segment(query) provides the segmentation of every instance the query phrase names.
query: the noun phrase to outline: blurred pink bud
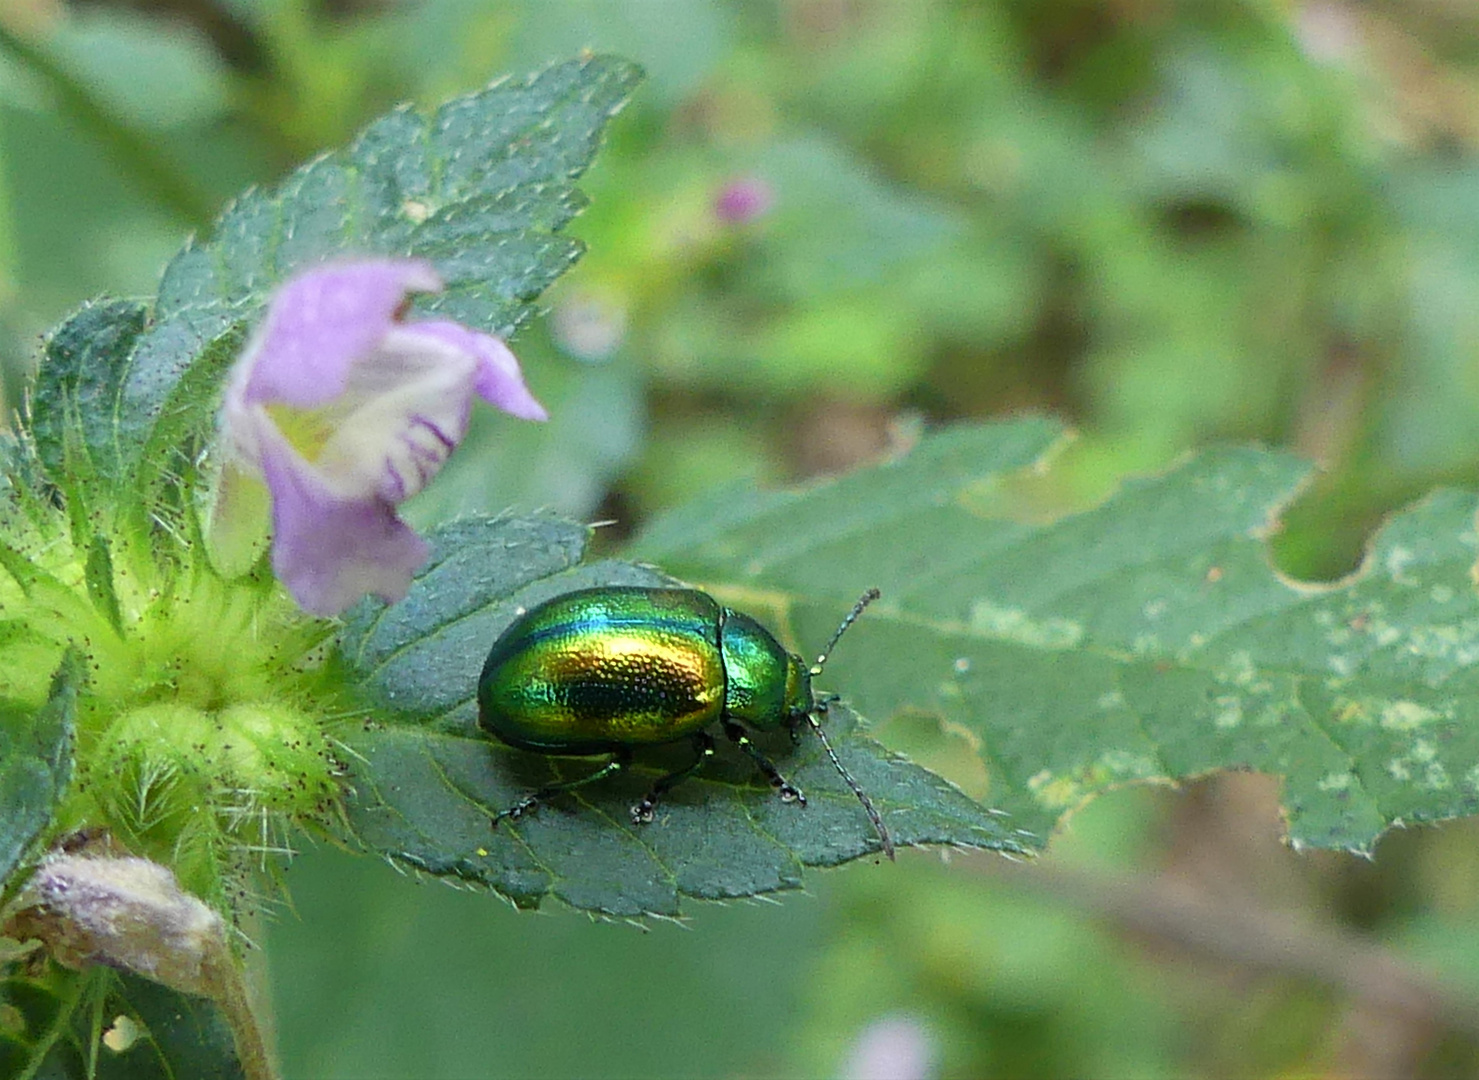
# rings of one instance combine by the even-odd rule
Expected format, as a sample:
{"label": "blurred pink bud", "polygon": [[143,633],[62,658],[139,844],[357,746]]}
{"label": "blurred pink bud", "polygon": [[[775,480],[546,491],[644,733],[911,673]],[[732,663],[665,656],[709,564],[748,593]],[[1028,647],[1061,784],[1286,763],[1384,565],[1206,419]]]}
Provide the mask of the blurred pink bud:
{"label": "blurred pink bud", "polygon": [[732,180],[721,190],[715,199],[714,210],[717,217],[725,223],[739,225],[748,224],[768,212],[774,203],[774,191],[766,181],[756,177],[744,177]]}
{"label": "blurred pink bud", "polygon": [[401,321],[408,293],[441,291],[442,283],[430,265],[418,260],[385,258],[330,263],[302,272],[279,287],[262,322],[232,371],[220,417],[229,463],[263,479],[271,495],[272,557],[274,572],[306,612],[327,616],[339,614],[367,593],[398,601],[428,554],[427,544],[396,515],[396,507],[423,489],[466,435],[474,395],[519,418],[542,421],[548,415],[527,389],[518,362],[501,340],[446,320]]}

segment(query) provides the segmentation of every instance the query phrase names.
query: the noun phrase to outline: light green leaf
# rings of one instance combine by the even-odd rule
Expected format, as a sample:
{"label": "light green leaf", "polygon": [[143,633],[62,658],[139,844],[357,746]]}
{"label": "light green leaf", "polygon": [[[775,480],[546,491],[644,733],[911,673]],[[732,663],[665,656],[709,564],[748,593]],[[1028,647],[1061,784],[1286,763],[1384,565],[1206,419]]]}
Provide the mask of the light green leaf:
{"label": "light green leaf", "polygon": [[[436,552],[404,601],[391,607],[367,602],[350,617],[340,651],[376,707],[362,729],[341,734],[350,762],[348,825],[361,844],[419,870],[484,883],[524,907],[552,894],[571,906],[613,915],[678,915],[682,896],[717,899],[798,888],[804,866],[830,866],[877,851],[878,843],[866,815],[810,736],[793,748],[783,735],[766,748],[809,798],[807,807],[781,802],[747,760],[722,748],[715,762],[671,792],[651,825],[634,826],[628,811],[657,777],[684,762],[691,751],[682,745],[641,755],[635,768],[492,828],[490,818],[548,782],[592,771],[596,763],[521,753],[483,735],[476,724],[475,687],[487,650],[520,610],[572,589],[601,584],[671,584],[655,570],[620,562],[580,563],[589,530],[552,517],[458,522],[433,534]],[[838,705],[828,713],[827,726],[841,758],[878,805],[899,845],[931,843],[1021,848],[1011,828],[940,779],[862,737],[852,712]]]}
{"label": "light green leaf", "polygon": [[89,596],[95,606],[118,634],[123,635],[123,622],[115,588],[113,563],[107,538],[101,534],[95,534],[89,546],[84,571],[85,582]]}
{"label": "light green leaf", "polygon": [[770,146],[753,161],[736,161],[736,166],[765,180],[775,191],[775,204],[765,238],[765,274],[781,292],[809,303],[820,294],[842,293],[882,283],[890,272],[902,264],[935,254],[965,231],[963,220],[942,204],[888,183],[862,161],[824,135],[815,132]]}
{"label": "light green leaf", "polygon": [[47,43],[54,56],[72,75],[91,87],[106,108],[141,128],[161,130],[216,121],[226,112],[228,104],[228,73],[224,61],[204,37],[192,32],[188,23],[121,9],[77,12],[77,17],[58,22]]}
{"label": "light green leaf", "polygon": [[1310,469],[1289,456],[1251,448],[1208,451],[1162,477],[1132,482],[1098,508],[1048,523],[1023,518],[1009,493],[1013,475],[1035,467],[1061,434],[1053,423],[1030,421],[942,430],[903,459],[797,492],[724,494],[661,518],[635,545],[637,555],[719,591],[763,591],[788,611],[801,641],[820,641],[860,588],[877,584],[885,593],[843,642],[824,677],[876,723],[922,717],[964,737],[986,778],[979,793],[1016,825],[1043,837],[1081,801],[1118,784],[1185,779],[1220,769],[1253,769],[1281,775],[1290,839],[1297,844],[1365,851],[1393,825],[1463,816],[1479,810],[1479,731],[1466,704],[1479,687],[1479,602],[1470,572],[1479,548],[1473,495],[1442,491],[1395,518],[1376,536],[1362,572],[1334,587],[1304,587],[1273,570],[1265,543],[1273,521]]}

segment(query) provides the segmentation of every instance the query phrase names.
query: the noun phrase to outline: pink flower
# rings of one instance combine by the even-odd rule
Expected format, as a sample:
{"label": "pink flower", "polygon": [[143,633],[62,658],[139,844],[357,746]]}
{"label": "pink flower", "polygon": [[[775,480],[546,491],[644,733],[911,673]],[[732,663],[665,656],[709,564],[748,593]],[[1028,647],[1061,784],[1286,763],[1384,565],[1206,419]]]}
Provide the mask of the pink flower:
{"label": "pink flower", "polygon": [[751,223],[768,212],[774,201],[774,192],[767,182],[757,177],[742,177],[729,181],[714,199],[714,212],[723,223],[734,225],[743,225]]}
{"label": "pink flower", "polygon": [[527,389],[517,360],[501,340],[446,320],[401,321],[408,293],[441,291],[442,283],[430,265],[419,260],[383,258],[325,264],[296,275],[278,289],[263,320],[232,371],[221,415],[221,430],[231,464],[264,480],[271,497],[272,560],[275,573],[306,612],[335,616],[369,593],[394,602],[405,595],[412,576],[429,555],[428,544],[397,516],[396,507],[430,482],[466,433],[474,394],[515,417],[543,421],[548,415]]}

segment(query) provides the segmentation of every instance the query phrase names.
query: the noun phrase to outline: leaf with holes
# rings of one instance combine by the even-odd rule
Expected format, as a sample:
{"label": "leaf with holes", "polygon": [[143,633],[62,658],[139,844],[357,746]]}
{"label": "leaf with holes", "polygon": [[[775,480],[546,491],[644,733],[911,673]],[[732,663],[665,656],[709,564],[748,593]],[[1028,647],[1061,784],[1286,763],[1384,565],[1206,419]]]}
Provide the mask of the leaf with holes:
{"label": "leaf with holes", "polygon": [[0,998],[11,1012],[0,1038],[0,1075],[80,1080],[101,1076],[121,1080],[157,1080],[188,1077],[198,1080],[239,1080],[248,1075],[239,1061],[230,1026],[210,1000],[182,994],[136,975],[99,965],[79,974],[53,965],[38,975],[8,974],[0,978]]}
{"label": "leaf with holes", "polygon": [[1165,475],[1131,482],[1093,510],[1044,523],[1022,516],[1011,495],[1013,476],[1036,468],[1062,434],[1052,422],[1032,420],[948,429],[928,437],[908,457],[802,490],[718,495],[660,518],[633,546],[637,555],[725,594],[756,593],[774,598],[806,640],[818,640],[840,606],[866,584],[884,590],[827,673],[875,723],[906,732],[924,722],[966,762],[980,794],[1031,833],[1046,837],[1064,814],[1095,794],[1125,783],[1181,780],[1221,769],[1252,769],[1280,775],[1290,839],[1294,844],[1365,851],[1393,825],[1459,817],[1479,811],[1479,729],[1469,704],[1479,689],[1479,598],[1474,585],[1476,496],[1443,490],[1394,518],[1376,535],[1361,572],[1331,587],[1288,582],[1273,570],[1265,541],[1272,522],[1309,473],[1309,465],[1279,453],[1250,448],[1208,450]]}

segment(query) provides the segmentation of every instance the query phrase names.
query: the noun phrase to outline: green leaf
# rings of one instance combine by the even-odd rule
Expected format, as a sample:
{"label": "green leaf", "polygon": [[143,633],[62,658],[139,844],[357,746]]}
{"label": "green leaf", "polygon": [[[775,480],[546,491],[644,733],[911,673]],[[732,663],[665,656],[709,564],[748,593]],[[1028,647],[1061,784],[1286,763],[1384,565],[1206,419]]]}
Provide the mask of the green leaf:
{"label": "green leaf", "polygon": [[40,977],[12,976],[0,978],[0,1002],[12,1009],[5,1031],[0,1036],[0,1073],[6,1076],[54,1078],[58,1080],[179,1080],[235,1080],[246,1076],[237,1058],[231,1032],[220,1011],[207,999],[182,994],[139,976],[98,966],[80,974],[53,966]]}
{"label": "green leaf", "polygon": [[[351,757],[347,822],[360,843],[419,870],[487,884],[521,906],[534,906],[550,894],[572,906],[611,915],[679,914],[681,897],[719,899],[801,887],[803,866],[832,866],[877,851],[877,840],[862,809],[810,736],[793,748],[783,736],[766,748],[809,797],[806,807],[781,802],[747,759],[722,749],[714,762],[670,793],[653,824],[634,827],[628,811],[656,778],[686,760],[688,747],[660,748],[618,777],[552,800],[527,817],[491,828],[490,817],[550,781],[591,772],[596,763],[518,752],[482,735],[476,724],[475,686],[488,648],[519,611],[569,590],[600,584],[671,584],[672,580],[648,568],[612,561],[580,563],[589,530],[548,516],[459,522],[433,534],[436,552],[404,601],[392,606],[366,603],[351,617],[341,642],[342,656],[377,706],[362,730],[340,736]],[[826,722],[837,752],[883,812],[898,844],[948,843],[1017,850],[1021,844],[1009,827],[941,780],[861,736],[852,712],[837,705]]]}
{"label": "green leaf", "polygon": [[83,676],[80,656],[69,651],[55,674],[47,703],[30,714],[15,705],[0,705],[0,892],[5,891],[13,873],[51,823],[53,811],[70,781],[73,755],[73,734],[77,689]]}
{"label": "green leaf", "polygon": [[238,1060],[231,1029],[220,1010],[208,999],[183,994],[135,974],[116,972],[117,985],[109,1005],[132,1017],[144,1030],[143,1039],[127,1052],[118,1054],[106,1076],[128,1079],[197,1077],[201,1080],[235,1080],[245,1075]]}
{"label": "green leaf", "polygon": [[944,205],[884,181],[867,164],[822,133],[815,133],[773,144],[751,162],[743,162],[744,170],[765,179],[776,192],[776,204],[766,238],[765,274],[781,292],[809,303],[830,294],[878,284],[891,271],[907,261],[935,255],[964,231],[963,220]]}
{"label": "green leaf", "polygon": [[123,622],[115,588],[113,563],[107,538],[101,534],[95,534],[89,546],[84,571],[85,583],[92,602],[120,637],[123,633]]}
{"label": "green leaf", "polygon": [[451,101],[428,116],[403,107],[374,122],[349,147],[303,165],[273,191],[250,190],[223,213],[210,241],[192,242],[167,266],[152,313],[139,304],[115,302],[85,308],[56,332],[42,369],[29,423],[50,476],[61,484],[79,459],[88,470],[151,497],[193,468],[201,437],[209,432],[222,375],[271,291],[297,268],[334,256],[371,253],[425,258],[433,262],[447,284],[445,293],[423,299],[418,307],[507,337],[533,314],[533,301],[580,255],[580,244],[560,232],[584,204],[574,182],[589,164],[606,122],[621,108],[641,74],[634,64],[608,57],[585,57]]}
{"label": "green leaf", "polygon": [[1253,769],[1280,775],[1290,839],[1297,844],[1365,851],[1392,825],[1459,817],[1479,810],[1479,729],[1467,704],[1479,688],[1479,602],[1470,572],[1479,548],[1473,495],[1442,491],[1390,521],[1375,539],[1361,572],[1334,587],[1304,586],[1281,577],[1271,568],[1266,541],[1273,520],[1309,472],[1309,466],[1282,454],[1249,448],[1208,451],[1162,477],[1131,482],[1096,509],[1044,523],[1025,516],[1011,486],[1060,438],[1055,424],[1030,421],[943,430],[905,458],[801,491],[720,495],[659,519],[634,546],[640,556],[717,590],[764,590],[789,612],[801,641],[821,641],[853,594],[871,584],[885,592],[843,642],[824,677],[877,723],[928,721],[962,738],[986,799],[1018,826],[1045,838],[1066,813],[1098,792],[1130,782],[1176,781],[1221,769]]}
{"label": "green leaf", "polygon": [[201,125],[221,119],[228,109],[228,70],[224,61],[202,36],[195,35],[182,23],[125,9],[113,11],[91,11],[53,27],[47,44],[60,64],[95,93],[101,105],[130,124],[155,130]]}
{"label": "green leaf", "polygon": [[28,425],[39,459],[50,480],[72,495],[79,484],[118,474],[121,457],[113,422],[118,389],[126,370],[129,355],[147,326],[147,306],[137,301],[117,300],[88,303],[53,332],[47,341],[30,401]]}

